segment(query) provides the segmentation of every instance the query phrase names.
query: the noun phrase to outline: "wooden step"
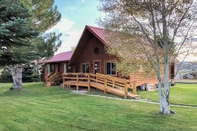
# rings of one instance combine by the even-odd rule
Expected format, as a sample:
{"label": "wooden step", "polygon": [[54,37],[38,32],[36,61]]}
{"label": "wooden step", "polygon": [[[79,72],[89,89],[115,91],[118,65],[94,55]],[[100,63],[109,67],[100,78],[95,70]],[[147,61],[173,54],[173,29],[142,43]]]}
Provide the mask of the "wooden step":
{"label": "wooden step", "polygon": [[46,86],[51,86],[53,84],[50,82],[46,82]]}

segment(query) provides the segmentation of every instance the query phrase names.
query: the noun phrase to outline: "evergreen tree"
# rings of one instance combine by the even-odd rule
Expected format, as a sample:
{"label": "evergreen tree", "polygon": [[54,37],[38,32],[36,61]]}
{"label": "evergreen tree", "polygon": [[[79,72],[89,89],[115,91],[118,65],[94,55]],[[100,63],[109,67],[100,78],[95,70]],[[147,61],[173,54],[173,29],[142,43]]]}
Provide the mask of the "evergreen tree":
{"label": "evergreen tree", "polygon": [[[22,72],[23,64],[28,63],[34,60],[37,60],[44,57],[51,57],[58,48],[60,46],[61,42],[59,38],[62,34],[56,35],[55,33],[51,33],[45,34],[45,31],[53,26],[60,20],[61,16],[59,12],[57,11],[57,7],[53,7],[54,0],[48,0],[47,2],[43,0],[7,0],[3,1],[0,1],[0,7],[2,15],[1,16],[1,21],[6,20],[7,24],[2,23],[0,29],[0,35],[1,41],[0,48],[1,46],[0,55],[0,59],[1,65],[10,65],[10,69],[12,74],[14,89],[22,89]],[[7,22],[10,18],[15,20],[12,25]],[[15,29],[10,31],[5,28],[6,24],[9,27]],[[27,24],[21,22],[28,22],[28,26]],[[32,37],[36,35],[38,37]],[[21,21],[18,20],[20,17]],[[16,40],[14,39],[16,36]],[[6,42],[10,44],[6,44]],[[39,32],[39,36],[38,33],[36,33]],[[4,38],[7,37],[7,39]]]}
{"label": "evergreen tree", "polygon": [[19,1],[18,0],[14,1],[10,0],[2,0],[4,1],[0,1],[0,47],[0,64],[3,65],[8,65],[21,63],[32,57],[31,54],[31,50],[29,50],[28,56],[27,53],[24,53],[23,50],[19,50],[17,49],[23,47],[26,48],[33,47],[32,43],[31,43],[30,39],[35,38],[38,34],[38,32],[31,26],[30,19],[31,16],[28,9]]}
{"label": "evergreen tree", "polygon": [[36,65],[34,64],[36,63],[31,63],[23,65],[22,76],[22,81],[25,82],[38,82],[40,78],[39,77],[39,72]]}
{"label": "evergreen tree", "polygon": [[20,0],[1,0],[0,3],[0,64],[3,65],[13,65],[10,67],[11,71],[13,80],[13,84],[15,89],[22,89],[22,78],[21,74],[22,70],[18,64],[20,64],[33,59],[35,53],[31,50],[33,47],[31,40],[32,39],[38,36],[38,33],[32,25],[30,21],[31,16],[28,9],[26,8]]}
{"label": "evergreen tree", "polygon": [[0,76],[0,82],[4,83],[9,82],[14,82],[12,80],[12,76],[9,68],[6,66],[7,67],[3,68],[2,74]]}
{"label": "evergreen tree", "polygon": [[27,7],[30,9],[31,16],[31,20],[32,24],[40,33],[39,37],[35,38],[37,39],[32,39],[32,41],[36,47],[33,49],[36,49],[36,52],[38,52],[40,57],[38,58],[43,58],[43,57],[47,58],[52,57],[59,47],[60,47],[61,43],[60,38],[61,34],[57,34],[57,36],[54,32],[46,33],[45,33],[46,31],[58,23],[61,18],[61,15],[59,11],[58,13],[57,6],[53,6],[54,2],[54,0],[47,0],[47,3],[46,0],[22,0],[22,1],[25,5]]}

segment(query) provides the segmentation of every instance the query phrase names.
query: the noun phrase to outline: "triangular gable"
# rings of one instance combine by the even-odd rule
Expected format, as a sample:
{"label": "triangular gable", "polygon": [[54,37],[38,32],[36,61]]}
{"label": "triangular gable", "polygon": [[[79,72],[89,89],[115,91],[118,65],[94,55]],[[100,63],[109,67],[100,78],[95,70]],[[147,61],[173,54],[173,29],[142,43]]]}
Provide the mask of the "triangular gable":
{"label": "triangular gable", "polygon": [[104,36],[105,30],[103,29],[91,26],[88,26],[86,25],[84,30],[79,41],[77,45],[69,63],[69,64],[73,64],[77,59],[83,51],[84,50],[87,43],[92,36],[93,35],[97,38],[105,45],[109,47],[109,45],[107,41]]}

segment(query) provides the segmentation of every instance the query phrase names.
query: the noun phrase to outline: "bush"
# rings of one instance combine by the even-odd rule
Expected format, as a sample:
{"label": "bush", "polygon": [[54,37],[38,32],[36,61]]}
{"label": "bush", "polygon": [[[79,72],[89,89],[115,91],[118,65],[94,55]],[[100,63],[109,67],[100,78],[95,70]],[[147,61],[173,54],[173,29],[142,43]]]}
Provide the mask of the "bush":
{"label": "bush", "polygon": [[177,84],[175,83],[171,83],[171,86],[175,86]]}
{"label": "bush", "polygon": [[2,74],[0,77],[0,82],[5,83],[14,82],[12,80],[12,76],[10,71],[8,67],[4,67]]}

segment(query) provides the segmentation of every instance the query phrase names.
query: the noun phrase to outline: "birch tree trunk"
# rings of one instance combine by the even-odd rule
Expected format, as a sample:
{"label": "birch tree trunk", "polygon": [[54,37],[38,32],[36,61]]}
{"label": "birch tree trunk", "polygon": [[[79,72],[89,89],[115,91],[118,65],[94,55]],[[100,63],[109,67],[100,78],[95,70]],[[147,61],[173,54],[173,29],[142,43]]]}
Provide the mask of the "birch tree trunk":
{"label": "birch tree trunk", "polygon": [[169,104],[170,106],[169,99],[169,94],[170,90],[169,85],[170,87],[169,80],[169,69],[168,56],[165,56],[164,69],[164,97],[163,106],[163,110],[162,114],[170,114],[170,109]]}
{"label": "birch tree trunk", "polygon": [[169,45],[168,41],[169,35],[168,27],[166,18],[167,16],[166,9],[165,0],[163,0],[161,4],[162,6],[162,10],[161,14],[162,13],[163,35],[162,41],[163,45],[164,65],[164,89],[163,98],[164,96],[163,101],[163,105],[162,114],[170,114],[169,103],[169,57],[168,59],[169,51]]}
{"label": "birch tree trunk", "polygon": [[10,66],[10,70],[12,75],[13,81],[13,86],[14,90],[21,90],[23,88],[22,85],[22,66],[17,64],[18,65],[14,65]]}
{"label": "birch tree trunk", "polygon": [[164,112],[163,111],[163,98],[162,85],[162,80],[160,71],[159,69],[157,73],[158,85],[158,89],[159,97],[160,109],[160,113]]}

